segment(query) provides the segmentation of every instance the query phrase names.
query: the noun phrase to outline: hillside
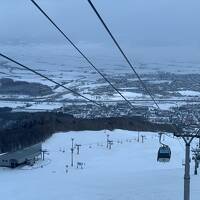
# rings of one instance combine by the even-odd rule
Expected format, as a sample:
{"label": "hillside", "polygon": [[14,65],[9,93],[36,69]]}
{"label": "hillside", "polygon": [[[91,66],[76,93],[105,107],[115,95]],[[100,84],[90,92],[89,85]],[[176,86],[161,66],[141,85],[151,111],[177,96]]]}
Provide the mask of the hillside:
{"label": "hillside", "polygon": [[0,119],[1,123],[0,128],[0,152],[4,152],[16,150],[20,148],[25,147],[44,141],[49,138],[52,134],[56,132],[69,131],[77,131],[92,130],[94,131],[107,129],[110,130],[118,129],[138,131],[160,131],[173,132],[171,126],[164,124],[159,124],[148,122],[146,119],[138,117],[119,117],[88,119],[79,118],[75,118],[71,115],[60,113],[47,112],[35,113],[27,113],[23,112],[21,113],[9,112],[3,113],[3,111],[0,115]]}
{"label": "hillside", "polygon": [[[62,133],[56,134],[44,143],[43,148],[48,150],[49,155],[46,155],[46,159],[33,167],[24,166],[13,170],[9,169],[0,169],[1,177],[0,187],[3,188],[1,196],[4,200],[61,200],[131,200],[174,200],[182,199],[183,195],[183,170],[182,161],[184,157],[184,152],[182,144],[176,139],[165,137],[164,142],[170,146],[172,151],[172,157],[170,162],[165,164],[157,163],[156,159],[159,146],[158,138],[156,133],[149,133],[140,132],[140,136],[145,135],[144,143],[137,142],[138,132],[116,130],[114,131],[90,131]],[[198,200],[200,191],[199,187],[200,181],[199,176],[193,176],[193,165],[191,168],[191,200]],[[71,138],[74,138],[75,144],[81,144],[80,155],[76,155],[76,150],[74,160],[75,166],[70,168],[70,158]],[[110,139],[115,140],[111,150],[106,149],[106,134],[110,134]],[[84,169],[76,169],[76,162],[81,162],[85,163]],[[68,172],[66,174],[66,165],[69,165]]]}

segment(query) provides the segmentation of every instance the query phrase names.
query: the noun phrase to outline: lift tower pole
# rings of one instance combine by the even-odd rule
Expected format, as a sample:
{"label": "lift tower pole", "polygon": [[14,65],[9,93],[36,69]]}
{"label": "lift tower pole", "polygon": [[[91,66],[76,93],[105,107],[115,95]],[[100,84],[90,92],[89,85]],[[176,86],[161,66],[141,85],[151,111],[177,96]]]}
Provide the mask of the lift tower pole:
{"label": "lift tower pole", "polygon": [[107,135],[106,144],[106,148],[109,148],[109,136],[111,135],[107,134],[106,137]]}
{"label": "lift tower pole", "polygon": [[190,145],[192,141],[195,138],[193,137],[186,137],[188,138],[183,137],[183,139],[185,142],[185,167],[184,182],[184,200],[190,200]]}
{"label": "lift tower pole", "polygon": [[195,128],[195,130],[193,132],[190,130],[185,131],[183,134],[177,133],[173,134],[177,137],[179,137],[183,139],[185,143],[185,165],[184,182],[184,200],[190,200],[190,159],[190,148],[191,142],[192,142],[194,138],[198,138],[200,137],[199,133],[200,131]]}
{"label": "lift tower pole", "polygon": [[73,163],[74,163],[73,159],[74,147],[74,138],[71,138],[72,143],[71,150],[71,167],[73,167]]}

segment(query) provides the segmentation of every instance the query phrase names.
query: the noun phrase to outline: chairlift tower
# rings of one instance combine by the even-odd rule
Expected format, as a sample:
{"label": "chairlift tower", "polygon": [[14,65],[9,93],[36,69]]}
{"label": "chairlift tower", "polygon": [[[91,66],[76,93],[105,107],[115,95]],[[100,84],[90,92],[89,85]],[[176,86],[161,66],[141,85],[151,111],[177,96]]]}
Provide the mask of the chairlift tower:
{"label": "chairlift tower", "polygon": [[79,144],[76,144],[77,151],[77,155],[79,155],[80,151],[80,147],[83,145]]}
{"label": "chairlift tower", "polygon": [[140,132],[138,130],[137,141],[138,142],[140,142]]}
{"label": "chairlift tower", "polygon": [[108,140],[108,147],[110,150],[113,144],[113,140]]}
{"label": "chairlift tower", "polygon": [[184,183],[184,200],[190,200],[190,148],[191,142],[192,142],[194,138],[200,138],[200,129],[195,128],[194,130],[190,129],[184,129],[184,133],[174,133],[174,136],[181,138],[182,138],[185,143],[185,164]]}
{"label": "chairlift tower", "polygon": [[107,134],[106,137],[107,137],[106,140],[106,148],[109,148],[109,136],[111,135]]}
{"label": "chairlift tower", "polygon": [[144,142],[145,136],[143,135],[141,135],[142,141],[143,144]]}
{"label": "chairlift tower", "polygon": [[71,138],[72,143],[71,150],[71,167],[73,167],[73,160],[74,146],[74,138]]}
{"label": "chairlift tower", "polygon": [[45,159],[45,154],[48,154],[48,150],[44,149],[46,150],[41,150],[41,155],[43,162]]}

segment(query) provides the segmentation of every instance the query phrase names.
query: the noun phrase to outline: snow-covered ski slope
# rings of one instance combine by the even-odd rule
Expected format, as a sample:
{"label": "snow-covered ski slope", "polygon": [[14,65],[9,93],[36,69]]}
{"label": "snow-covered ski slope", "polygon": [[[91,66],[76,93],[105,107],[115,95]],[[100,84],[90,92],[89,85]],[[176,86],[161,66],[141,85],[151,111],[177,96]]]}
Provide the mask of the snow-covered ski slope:
{"label": "snow-covered ski slope", "polygon": [[[177,139],[165,137],[165,142],[170,145],[172,152],[172,158],[170,163],[165,164],[157,163],[156,159],[159,146],[158,137],[156,133],[139,133],[146,136],[145,143],[137,142],[138,133],[118,130],[112,132],[108,131],[91,132],[87,131],[83,132],[77,132],[59,133],[52,136],[43,146],[44,149],[48,149],[50,155],[46,155],[46,160],[38,162],[34,167],[23,166],[13,170],[4,168],[0,169],[1,179],[0,177],[1,199],[6,200],[100,200],[176,200],[183,199],[183,173],[184,169],[182,165],[184,154],[184,149]],[[191,200],[199,200],[200,192],[200,176],[193,176],[193,164],[192,162],[191,173]],[[74,138],[75,144],[81,144],[80,155],[76,155],[76,149],[75,152],[74,161],[75,165],[72,169],[70,165],[70,158],[71,138]],[[106,134],[110,134],[110,139],[115,141],[111,150],[106,149]],[[84,169],[76,169],[77,162],[81,162],[85,163]],[[66,165],[69,165],[68,174],[66,171]]]}

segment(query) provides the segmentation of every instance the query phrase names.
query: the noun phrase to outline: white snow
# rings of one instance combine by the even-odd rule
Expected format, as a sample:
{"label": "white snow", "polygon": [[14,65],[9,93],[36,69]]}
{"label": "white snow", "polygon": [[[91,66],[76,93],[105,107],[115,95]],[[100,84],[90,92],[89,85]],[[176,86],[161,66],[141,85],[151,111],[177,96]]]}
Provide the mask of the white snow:
{"label": "white snow", "polygon": [[54,103],[48,102],[49,103],[45,102],[39,102],[41,103],[36,103],[32,104],[32,106],[28,108],[26,108],[26,110],[33,109],[38,110],[36,109],[41,110],[51,110],[56,109],[61,107],[62,105],[61,103],[57,103],[53,102]]}
{"label": "white snow", "polygon": [[172,103],[159,103],[159,106],[161,110],[168,110],[172,107],[176,106],[176,104]]}
{"label": "white snow", "polygon": [[[167,200],[183,199],[183,170],[182,161],[184,154],[183,146],[176,139],[165,137],[165,142],[170,145],[172,152],[172,161],[166,164],[157,163],[156,159],[159,146],[157,134],[153,133],[139,133],[147,136],[143,144],[136,141],[137,136],[137,132],[133,132],[118,130],[111,132],[107,131],[91,132],[87,131],[83,132],[79,132],[59,133],[52,136],[43,146],[44,149],[48,149],[49,153],[46,157],[46,161],[40,162],[31,169],[31,167],[20,167],[14,170],[3,168],[0,169],[1,179],[0,178],[1,196],[3,200],[64,200],[68,199],[73,200]],[[80,155],[75,155],[75,163],[80,162],[84,162],[85,166],[83,170],[70,167],[70,156],[71,138],[75,138],[75,143],[82,145],[80,149]],[[191,175],[192,200],[198,200],[200,193],[200,187],[199,189],[200,180],[199,176]],[[110,139],[115,141],[122,140],[122,144],[115,143],[110,151],[105,146],[106,138],[106,134],[110,134]],[[64,167],[69,164],[69,171],[67,174]],[[127,139],[132,141],[127,143]],[[66,150],[62,153],[60,150]],[[39,167],[44,164],[43,168]]]}
{"label": "white snow", "polygon": [[[13,101],[0,101],[0,107],[10,107],[18,111],[25,111],[36,110],[34,111],[38,110],[42,110],[44,111],[56,109],[62,107],[63,104],[58,102],[59,103],[52,102],[54,103],[50,102],[41,102],[35,103],[29,102]],[[30,107],[26,107],[26,104],[29,103],[32,105]]]}
{"label": "white snow", "polygon": [[12,101],[14,102],[8,101],[0,101],[0,107],[11,107],[12,108],[23,107],[27,104],[24,102]]}
{"label": "white snow", "polygon": [[[121,94],[123,95],[128,99],[136,98],[145,96],[143,94],[134,92],[122,91]],[[112,97],[112,100],[119,100],[120,98],[120,101],[122,97],[118,94],[114,94],[114,97]]]}
{"label": "white snow", "polygon": [[200,92],[196,91],[188,90],[184,90],[182,91],[178,91],[181,95],[186,96],[200,96]]}

